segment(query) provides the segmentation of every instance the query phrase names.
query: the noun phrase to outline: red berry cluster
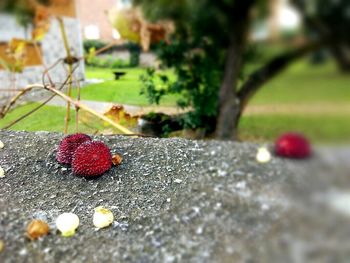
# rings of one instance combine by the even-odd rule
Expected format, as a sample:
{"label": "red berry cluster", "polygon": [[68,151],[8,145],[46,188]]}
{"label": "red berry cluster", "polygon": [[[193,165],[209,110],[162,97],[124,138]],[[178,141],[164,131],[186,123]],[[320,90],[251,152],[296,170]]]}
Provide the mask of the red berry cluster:
{"label": "red berry cluster", "polygon": [[74,174],[87,177],[95,177],[101,175],[107,171],[112,167],[112,156],[109,148],[102,142],[98,141],[94,141],[87,135],[79,133],[65,136],[60,143],[56,156],[57,161],[64,164],[71,164]]}
{"label": "red berry cluster", "polygon": [[75,134],[69,135],[63,138],[59,145],[59,147],[56,156],[57,161],[63,164],[71,164],[73,157],[74,154],[77,148],[83,143],[89,141],[91,141],[91,139],[88,135],[79,133]]}

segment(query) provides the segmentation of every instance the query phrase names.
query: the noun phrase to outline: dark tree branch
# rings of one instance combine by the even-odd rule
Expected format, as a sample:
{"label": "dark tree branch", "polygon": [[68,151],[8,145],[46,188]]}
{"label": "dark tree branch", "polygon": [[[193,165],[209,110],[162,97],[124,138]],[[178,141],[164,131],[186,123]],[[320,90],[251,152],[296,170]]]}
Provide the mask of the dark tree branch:
{"label": "dark tree branch", "polygon": [[300,58],[311,52],[316,50],[326,45],[327,41],[323,41],[319,40],[321,41],[311,42],[306,44],[294,50],[289,51],[272,59],[266,64],[261,68],[252,73],[248,78],[248,79],[241,87],[237,95],[240,101],[241,110],[243,110],[250,98],[259,90],[262,85],[285,69],[291,63]]}

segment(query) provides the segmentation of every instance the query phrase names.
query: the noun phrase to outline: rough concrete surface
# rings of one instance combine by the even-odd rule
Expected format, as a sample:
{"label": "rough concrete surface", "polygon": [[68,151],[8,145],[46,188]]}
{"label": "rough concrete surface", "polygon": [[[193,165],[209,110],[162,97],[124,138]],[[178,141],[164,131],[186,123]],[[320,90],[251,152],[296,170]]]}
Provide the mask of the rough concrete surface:
{"label": "rough concrete surface", "polygon": [[[42,132],[33,133],[0,131],[0,139],[6,146],[0,150],[0,165],[4,168],[6,177],[0,179],[0,239],[5,243],[0,255],[0,262],[200,262],[348,262],[350,255],[350,235],[349,198],[350,192],[348,150],[317,151],[312,159],[307,161],[290,161],[274,157],[267,165],[256,162],[255,157],[257,144],[209,141],[192,141],[181,139],[132,138],[121,136],[94,137],[107,143],[113,153],[118,152],[123,156],[123,163],[94,181],[72,175],[70,168],[58,164],[55,160],[55,151],[62,134]],[[65,238],[56,233],[54,221],[59,214],[64,212],[75,212],[79,217],[81,223],[76,234],[70,238]],[[51,225],[51,234],[36,241],[29,241],[24,235],[27,224],[34,218],[45,219]],[[110,208],[116,217],[112,227],[96,231],[93,226],[92,217],[94,208],[101,205]]]}

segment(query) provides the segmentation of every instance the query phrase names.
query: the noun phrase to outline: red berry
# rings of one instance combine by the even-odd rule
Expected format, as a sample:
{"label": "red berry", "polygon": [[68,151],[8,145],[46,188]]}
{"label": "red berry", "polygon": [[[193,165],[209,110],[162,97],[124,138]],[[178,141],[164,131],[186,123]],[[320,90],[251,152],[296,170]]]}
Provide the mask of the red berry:
{"label": "red berry", "polygon": [[311,148],[309,142],[303,135],[295,133],[286,133],[278,138],[275,144],[275,153],[279,156],[283,157],[300,159],[309,157],[311,154]]}
{"label": "red berry", "polygon": [[71,164],[73,157],[73,155],[77,148],[83,143],[87,141],[91,141],[91,139],[88,135],[79,133],[69,135],[63,138],[60,143],[58,149],[56,156],[57,161],[64,164]]}
{"label": "red berry", "polygon": [[75,152],[72,163],[73,172],[78,175],[89,177],[93,177],[101,175],[110,169],[112,165],[112,156],[109,149],[103,142],[95,141],[86,142],[79,146]]}

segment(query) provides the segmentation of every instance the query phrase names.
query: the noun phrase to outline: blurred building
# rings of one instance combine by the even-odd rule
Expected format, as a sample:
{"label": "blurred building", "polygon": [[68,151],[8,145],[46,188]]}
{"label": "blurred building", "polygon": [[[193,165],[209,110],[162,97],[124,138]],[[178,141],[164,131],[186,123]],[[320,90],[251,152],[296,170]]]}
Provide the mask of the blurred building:
{"label": "blurred building", "polygon": [[[29,84],[38,83],[42,83],[42,78],[44,70],[43,62],[47,66],[51,66],[56,62],[65,58],[66,54],[58,22],[55,16],[62,17],[67,35],[71,52],[73,56],[80,57],[83,55],[82,42],[75,0],[50,0],[50,4],[48,10],[50,17],[49,29],[38,45],[39,52],[36,51],[34,45],[30,43],[33,28],[32,26],[24,27],[19,25],[15,16],[10,14],[0,13],[0,57],[2,61],[9,61],[8,52],[9,44],[13,39],[30,41],[26,46],[25,66],[22,73],[15,73],[7,70],[0,64],[0,97],[12,96],[16,91],[16,89],[20,89]],[[59,83],[63,82],[67,76],[67,69],[61,64],[50,70],[50,74],[54,82]],[[84,66],[82,61],[76,72],[75,77],[78,79],[84,79]]]}
{"label": "blurred building", "polygon": [[123,0],[100,0],[96,1],[84,0],[77,0],[77,11],[78,15],[81,25],[81,31],[84,39],[95,40],[112,41],[120,38],[119,33],[113,28],[108,20],[107,11],[113,8],[120,8],[130,4],[129,1]]}

